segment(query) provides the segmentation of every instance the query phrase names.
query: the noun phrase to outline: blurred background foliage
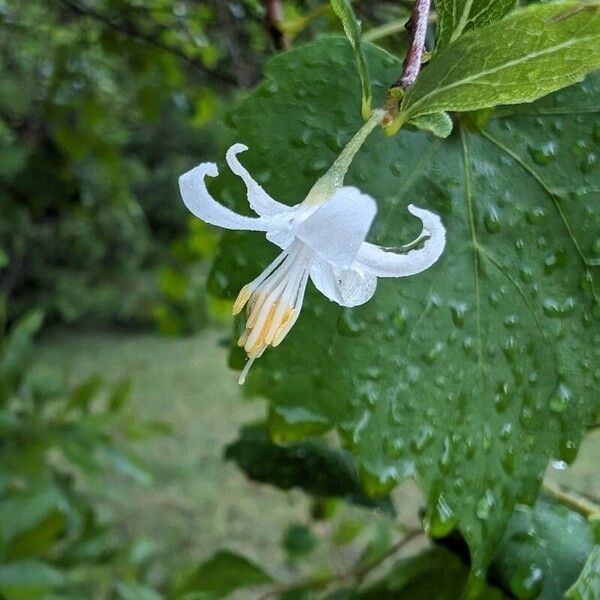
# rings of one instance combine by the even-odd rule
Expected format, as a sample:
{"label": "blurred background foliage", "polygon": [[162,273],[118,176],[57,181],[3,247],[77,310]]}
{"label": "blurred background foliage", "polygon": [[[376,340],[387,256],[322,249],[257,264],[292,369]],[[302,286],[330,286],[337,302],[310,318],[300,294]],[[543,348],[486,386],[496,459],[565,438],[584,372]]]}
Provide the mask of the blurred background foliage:
{"label": "blurred background foliage", "polygon": [[[321,34],[342,31],[327,2],[287,0],[277,28],[268,19],[269,2],[251,0],[0,0],[0,563],[0,599],[31,600],[46,598],[153,600],[161,598],[214,599],[240,588],[293,578],[301,584],[278,584],[270,598],[305,599],[313,587],[339,586],[335,598],[358,598],[348,587],[393,557],[394,563],[359,598],[432,597],[428,588],[442,570],[445,590],[450,594],[468,577],[465,562],[441,547],[411,559],[396,556],[408,542],[424,547],[418,534],[420,498],[413,485],[375,502],[366,497],[350,456],[334,450],[335,440],[276,446],[260,424],[245,428],[235,442],[236,428],[250,418],[264,419],[264,405],[245,405],[226,367],[226,331],[218,324],[224,309],[205,298],[205,280],[218,240],[218,231],[190,218],[179,199],[176,176],[199,162],[221,156],[230,135],[223,121],[234,100],[260,79],[262,66],[273,53]],[[368,38],[401,55],[410,2],[354,1]],[[495,568],[504,592],[490,588],[488,597],[531,597],[531,572],[526,570],[517,582],[505,580],[506,551]],[[593,491],[600,483],[589,471],[597,458],[593,456],[581,469],[580,479]],[[259,553],[271,567],[266,570],[236,551],[212,552],[222,544],[250,555]],[[514,527],[527,528],[527,514]],[[399,565],[412,576],[399,578]],[[184,339],[162,338],[197,333]],[[393,516],[402,505],[401,521]]]}
{"label": "blurred background foliage", "polygon": [[[0,246],[9,264],[0,272],[0,291],[11,296],[9,319],[36,307],[45,310],[47,321],[82,325],[111,323],[130,327],[156,325],[167,334],[199,329],[204,321],[192,304],[202,305],[199,283],[203,276],[187,269],[209,255],[214,247],[209,230],[187,230],[188,216],[177,198],[176,175],[201,160],[218,155],[225,134],[220,119],[237,95],[258,81],[264,61],[280,46],[340,27],[325,2],[287,2],[278,34],[267,26],[264,3],[255,1],[95,0],[1,0],[0,5],[0,71],[0,200],[2,207]],[[399,2],[361,2],[356,5],[369,29],[390,22],[403,25],[408,10]]]}
{"label": "blurred background foliage", "polygon": [[[201,331],[210,321],[204,283],[218,239],[216,230],[190,218],[178,198],[177,175],[201,161],[219,155],[227,140],[222,119],[236,97],[258,81],[266,58],[297,40],[341,29],[325,2],[288,2],[278,30],[269,23],[266,4],[256,0],[223,1],[215,0],[0,0],[0,413],[0,597],[12,600],[43,598],[112,598],[153,600],[163,594],[178,597],[198,591],[190,565],[197,557],[192,550],[184,561],[162,552],[145,535],[131,535],[114,506],[124,486],[129,491],[153,485],[153,475],[136,452],[135,446],[168,435],[173,427],[161,417],[144,421],[130,404],[130,369],[120,378],[95,374],[105,365],[73,367],[77,355],[62,350],[65,325],[85,344],[94,330],[107,329],[177,335]],[[278,543],[289,558],[289,569],[298,570],[298,561],[313,550],[317,542],[307,525],[293,523]],[[373,27],[408,14],[398,3],[359,2],[362,15]],[[362,531],[362,524],[343,525],[337,540],[343,545]],[[39,352],[34,341],[42,328],[54,332]],[[103,486],[117,477],[116,494],[103,503]],[[177,539],[162,545],[177,552],[187,542]],[[109,355],[121,357],[126,353],[112,340]],[[204,352],[218,348],[218,338],[212,337]],[[193,550],[210,551],[198,540]],[[213,316],[222,312],[218,306],[211,306]]]}

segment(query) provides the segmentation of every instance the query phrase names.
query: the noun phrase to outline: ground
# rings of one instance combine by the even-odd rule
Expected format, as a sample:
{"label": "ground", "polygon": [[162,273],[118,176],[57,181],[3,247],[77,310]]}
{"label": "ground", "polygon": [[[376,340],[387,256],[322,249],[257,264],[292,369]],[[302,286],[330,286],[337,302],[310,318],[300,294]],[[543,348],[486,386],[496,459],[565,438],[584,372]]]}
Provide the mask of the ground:
{"label": "ground", "polygon": [[[40,344],[37,358],[42,363],[65,371],[73,384],[94,373],[101,373],[106,381],[114,381],[124,376],[131,376],[135,383],[131,400],[132,408],[145,418],[166,420],[173,428],[173,435],[140,443],[136,447],[155,479],[147,486],[111,472],[91,488],[99,501],[115,518],[122,533],[138,539],[149,538],[158,544],[164,568],[196,563],[221,547],[236,549],[267,563],[283,562],[284,555],[280,545],[282,532],[287,524],[306,518],[309,503],[301,492],[284,493],[270,487],[251,483],[231,464],[223,462],[221,457],[224,446],[235,437],[239,426],[264,415],[264,404],[243,399],[234,372],[228,369],[224,339],[226,332],[218,328],[210,328],[193,338],[169,338],[151,334],[85,333],[60,330],[46,335]],[[564,471],[549,468],[549,476],[552,480],[568,484],[582,492],[600,494],[600,435],[588,436],[574,466]],[[413,521],[421,498],[409,484],[400,491],[404,516]],[[155,573],[159,581],[165,573]]]}

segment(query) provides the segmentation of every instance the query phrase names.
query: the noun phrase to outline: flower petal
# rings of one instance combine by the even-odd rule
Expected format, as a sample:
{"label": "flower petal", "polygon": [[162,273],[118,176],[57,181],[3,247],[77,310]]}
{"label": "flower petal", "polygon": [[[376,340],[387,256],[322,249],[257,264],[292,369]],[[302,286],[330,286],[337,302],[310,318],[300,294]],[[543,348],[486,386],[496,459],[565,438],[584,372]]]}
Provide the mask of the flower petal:
{"label": "flower petal", "polygon": [[267,217],[252,218],[240,215],[222,205],[212,198],[208,191],[204,180],[205,176],[215,177],[219,174],[215,163],[201,163],[201,164],[182,175],[179,179],[180,192],[185,205],[195,216],[210,224],[229,229],[238,230],[267,231],[273,227],[272,220]]}
{"label": "flower petal", "polygon": [[408,210],[423,222],[423,230],[419,238],[425,235],[429,236],[422,248],[412,250],[403,254],[365,242],[361,246],[357,256],[357,262],[373,274],[379,277],[400,277],[414,275],[427,269],[435,263],[444,251],[446,240],[446,231],[439,216],[431,212],[409,204]]}
{"label": "flower petal", "polygon": [[238,143],[231,146],[226,154],[226,160],[231,171],[242,179],[247,189],[247,195],[250,206],[259,216],[269,216],[288,211],[290,207],[275,200],[265,192],[263,188],[256,182],[238,160],[237,155],[249,149],[242,143]]}
{"label": "flower petal", "polygon": [[342,187],[334,193],[330,199],[323,204],[299,225],[296,231],[296,237],[306,244],[322,259],[330,263],[339,269],[344,269],[352,264],[366,236],[377,211],[376,203],[370,196],[363,194],[357,189],[353,187]]}
{"label": "flower petal", "polygon": [[329,299],[342,306],[351,307],[366,303],[374,295],[377,285],[377,279],[375,275],[356,268],[337,270],[328,262],[321,260],[316,260],[311,267],[310,276],[316,288]]}

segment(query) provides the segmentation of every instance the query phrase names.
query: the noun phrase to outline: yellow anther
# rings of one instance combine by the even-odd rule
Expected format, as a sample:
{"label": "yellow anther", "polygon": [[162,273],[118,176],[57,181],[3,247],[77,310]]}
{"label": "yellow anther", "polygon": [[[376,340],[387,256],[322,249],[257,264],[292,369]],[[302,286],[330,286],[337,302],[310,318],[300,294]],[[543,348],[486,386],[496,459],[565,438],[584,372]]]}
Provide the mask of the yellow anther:
{"label": "yellow anther", "polygon": [[246,304],[251,295],[250,289],[249,285],[245,285],[240,291],[238,295],[234,304],[232,314],[235,315],[239,314],[243,308]]}

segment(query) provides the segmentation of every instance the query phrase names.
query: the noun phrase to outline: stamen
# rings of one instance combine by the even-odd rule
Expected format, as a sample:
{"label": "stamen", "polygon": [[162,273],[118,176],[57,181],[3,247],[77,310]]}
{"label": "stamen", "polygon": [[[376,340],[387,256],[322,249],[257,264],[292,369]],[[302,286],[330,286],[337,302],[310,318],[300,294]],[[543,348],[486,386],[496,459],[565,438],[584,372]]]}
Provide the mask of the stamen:
{"label": "stamen", "polygon": [[249,371],[252,365],[255,360],[255,358],[249,358],[244,367],[239,377],[238,382],[241,386],[242,385],[244,384]]}
{"label": "stamen", "polygon": [[246,305],[247,320],[245,329],[238,341],[238,345],[244,348],[249,358],[240,377],[240,383],[244,382],[252,362],[262,354],[269,345],[277,346],[282,341],[298,318],[304,295],[308,278],[312,255],[306,246],[300,242],[295,242],[272,263],[257,279],[242,288],[234,305],[234,314],[239,313]]}
{"label": "stamen", "polygon": [[250,297],[251,293],[250,284],[246,284],[240,291],[233,306],[233,310],[232,314],[235,315],[239,314]]}

